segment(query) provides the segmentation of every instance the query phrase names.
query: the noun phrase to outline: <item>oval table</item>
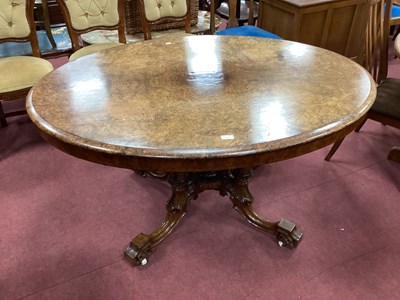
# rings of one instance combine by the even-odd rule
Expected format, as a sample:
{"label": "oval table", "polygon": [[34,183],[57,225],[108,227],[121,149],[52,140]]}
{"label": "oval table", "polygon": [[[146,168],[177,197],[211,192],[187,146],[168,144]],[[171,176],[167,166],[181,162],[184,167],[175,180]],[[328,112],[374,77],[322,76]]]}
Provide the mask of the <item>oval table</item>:
{"label": "oval table", "polygon": [[27,99],[28,114],[46,141],[65,152],[82,159],[101,164],[136,170],[138,174],[169,181],[173,193],[167,204],[166,218],[154,232],[135,236],[125,251],[125,257],[135,265],[144,265],[153,249],[171,233],[185,214],[190,201],[206,190],[215,190],[232,201],[235,209],[252,225],[274,236],[280,246],[296,247],[302,237],[302,233],[293,222],[284,219],[272,223],[255,213],[252,206],[253,199],[248,188],[248,182],[257,166],[298,156],[321,148],[332,143],[353,131],[371,106],[376,96],[375,83],[364,69],[347,58],[323,49],[289,41],[246,37],[210,36],[169,36],[154,40],[121,46],[84,57],[64,65],[41,80],[31,91]]}

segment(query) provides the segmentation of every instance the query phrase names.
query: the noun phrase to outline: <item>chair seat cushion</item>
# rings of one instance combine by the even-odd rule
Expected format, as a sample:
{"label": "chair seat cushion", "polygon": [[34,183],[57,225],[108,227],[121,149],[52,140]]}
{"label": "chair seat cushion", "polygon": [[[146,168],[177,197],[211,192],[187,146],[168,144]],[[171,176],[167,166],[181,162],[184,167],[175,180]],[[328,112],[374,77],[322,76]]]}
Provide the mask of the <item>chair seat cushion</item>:
{"label": "chair seat cushion", "polygon": [[245,25],[247,26],[240,26],[217,31],[216,34],[219,35],[240,36],[245,36],[260,37],[264,38],[281,39],[278,35],[274,34],[255,26],[249,25]]}
{"label": "chair seat cushion", "polygon": [[396,18],[400,17],[400,6],[394,5],[392,7],[392,13],[391,18]]}
{"label": "chair seat cushion", "polygon": [[99,51],[118,46],[124,45],[126,44],[120,43],[101,43],[97,44],[93,44],[82,48],[76,51],[69,57],[69,61],[72,61],[84,56],[95,53]]}
{"label": "chair seat cushion", "polygon": [[17,91],[23,89],[31,87],[40,79],[54,69],[52,64],[46,60],[41,58],[29,56],[13,56],[13,57],[0,58],[0,70],[3,70],[0,73],[0,93]]}
{"label": "chair seat cushion", "polygon": [[376,99],[371,109],[371,110],[398,120],[400,120],[400,79],[394,78],[387,78],[382,81],[379,85],[377,89],[377,94]]}

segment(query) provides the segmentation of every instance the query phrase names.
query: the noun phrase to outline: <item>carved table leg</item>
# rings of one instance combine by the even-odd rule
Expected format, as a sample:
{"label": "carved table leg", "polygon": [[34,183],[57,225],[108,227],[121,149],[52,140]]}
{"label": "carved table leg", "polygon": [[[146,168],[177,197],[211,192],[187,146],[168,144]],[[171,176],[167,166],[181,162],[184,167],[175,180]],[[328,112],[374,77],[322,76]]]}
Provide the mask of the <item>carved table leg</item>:
{"label": "carved table leg", "polygon": [[184,173],[170,173],[167,177],[170,184],[171,184],[173,193],[167,205],[167,214],[164,221],[153,233],[149,234],[141,233],[132,239],[129,246],[124,250],[125,257],[134,265],[146,265],[148,258],[154,248],[166,238],[173,230],[186,213],[186,209],[189,203],[193,198],[193,184],[189,175]]}
{"label": "carved table leg", "polygon": [[257,215],[253,210],[252,206],[253,198],[248,189],[248,180],[252,177],[253,173],[252,169],[248,168],[249,169],[242,169],[232,170],[230,176],[227,176],[225,181],[220,190],[221,195],[227,195],[234,205],[234,209],[240,213],[250,224],[258,228],[271,234],[275,235],[279,246],[292,248],[296,247],[301,240],[303,233],[297,229],[295,224],[290,221],[283,219],[278,222],[270,222]]}

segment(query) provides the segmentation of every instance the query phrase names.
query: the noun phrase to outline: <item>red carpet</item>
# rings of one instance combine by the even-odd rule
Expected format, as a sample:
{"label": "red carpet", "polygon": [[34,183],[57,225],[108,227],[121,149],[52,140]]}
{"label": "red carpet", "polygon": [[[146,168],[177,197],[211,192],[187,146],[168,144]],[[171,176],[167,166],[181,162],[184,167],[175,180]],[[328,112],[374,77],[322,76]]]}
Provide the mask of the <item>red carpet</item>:
{"label": "red carpet", "polygon": [[63,153],[43,142],[26,116],[9,119],[9,127],[0,130],[0,229],[0,299],[289,299],[400,299],[400,293],[400,217],[400,165],[385,159],[392,145],[400,143],[400,131],[369,120],[360,132],[349,135],[330,162],[322,160],[329,149],[325,148],[301,157],[258,168],[250,187],[255,197],[255,207],[260,214],[274,220],[284,217],[294,221],[304,233],[304,239],[296,250],[279,248],[271,237],[253,229],[233,210],[229,199],[219,197],[218,192],[206,192],[190,205],[188,213],[176,231],[151,255],[149,265],[133,268],[123,259],[123,251],[132,237],[141,232],[151,232],[162,220],[165,213],[165,205],[170,193],[168,185],[151,179],[140,178],[130,170],[112,168],[83,161]]}

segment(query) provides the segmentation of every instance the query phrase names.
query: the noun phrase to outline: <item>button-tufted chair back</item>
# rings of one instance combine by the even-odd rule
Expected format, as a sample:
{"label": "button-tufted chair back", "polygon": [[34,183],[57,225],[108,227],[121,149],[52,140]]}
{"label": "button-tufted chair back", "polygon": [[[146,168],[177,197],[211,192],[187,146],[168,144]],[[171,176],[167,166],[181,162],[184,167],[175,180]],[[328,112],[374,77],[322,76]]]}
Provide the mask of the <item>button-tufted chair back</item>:
{"label": "button-tufted chair back", "polygon": [[24,107],[15,109],[3,108],[6,102],[23,99],[28,93],[34,84],[44,76],[53,70],[52,64],[46,60],[41,58],[41,54],[36,33],[34,21],[34,0],[0,0],[0,43],[17,42],[30,42],[33,56],[12,56],[0,58],[0,126],[4,127],[8,125],[7,118],[27,113]]}
{"label": "button-tufted chair back", "polygon": [[119,42],[124,44],[126,43],[125,30],[124,5],[124,0],[57,0],[65,19],[65,20],[72,44],[72,48],[74,52],[80,49],[83,45],[80,39],[80,35],[95,30],[118,30]]}
{"label": "button-tufted chair back", "polygon": [[139,9],[144,33],[144,37],[146,40],[151,39],[151,26],[154,25],[174,21],[185,21],[185,33],[191,33],[190,24],[190,13],[189,9],[190,5],[189,0],[138,0],[139,5]]}
{"label": "button-tufted chair back", "polygon": [[0,42],[31,42],[32,48],[32,52],[34,56],[40,57],[40,52],[33,19],[34,0],[30,1],[24,0],[0,0]]}

